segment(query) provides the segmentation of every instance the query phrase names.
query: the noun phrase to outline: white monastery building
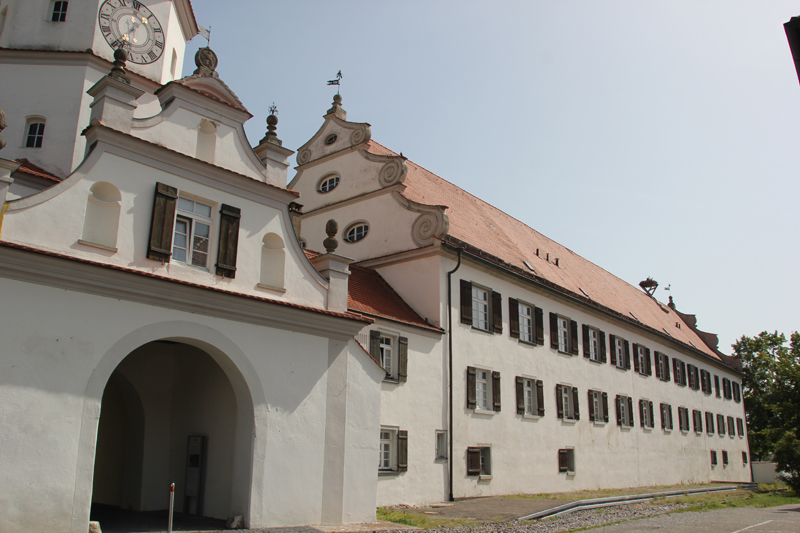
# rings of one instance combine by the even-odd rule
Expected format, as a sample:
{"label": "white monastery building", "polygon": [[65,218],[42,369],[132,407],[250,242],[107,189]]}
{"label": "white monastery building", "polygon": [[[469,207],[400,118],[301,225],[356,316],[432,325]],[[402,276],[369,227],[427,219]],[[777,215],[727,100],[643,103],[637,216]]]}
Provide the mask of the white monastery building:
{"label": "white monastery building", "polygon": [[176,509],[187,515],[237,519],[247,527],[374,522],[376,505],[431,503],[461,497],[697,482],[750,480],[739,362],[718,351],[716,336],[698,330],[695,318],[651,297],[655,282],[632,286],[493,207],[372,140],[369,124],[348,122],[338,94],[319,131],[298,151],[296,174],[287,186],[290,151],[278,140],[274,114],[264,138],[253,148],[242,125],[253,116],[216,72],[218,57],[208,48],[199,49],[194,74],[180,79],[186,43],[200,32],[189,0],[0,0],[0,287],[5,301],[0,318],[0,531],[85,531],[99,509],[166,510],[174,482]]}

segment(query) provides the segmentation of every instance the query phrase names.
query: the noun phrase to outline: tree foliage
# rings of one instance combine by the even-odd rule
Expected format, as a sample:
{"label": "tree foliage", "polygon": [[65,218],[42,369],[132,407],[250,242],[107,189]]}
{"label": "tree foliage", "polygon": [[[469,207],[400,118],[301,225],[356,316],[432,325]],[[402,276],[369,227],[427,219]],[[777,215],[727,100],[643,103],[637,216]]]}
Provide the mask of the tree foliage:
{"label": "tree foliage", "polygon": [[797,495],[800,495],[800,442],[792,432],[786,432],[776,445],[773,460],[776,464],[776,469],[780,472],[782,472],[781,479],[789,485]]}
{"label": "tree foliage", "polygon": [[792,333],[788,343],[784,334],[764,332],[753,338],[744,336],[733,345],[735,354],[740,358],[743,366],[743,390],[751,452],[755,460],[768,460],[772,456],[778,442],[787,432],[791,432],[795,438],[800,437],[800,333],[796,332]]}

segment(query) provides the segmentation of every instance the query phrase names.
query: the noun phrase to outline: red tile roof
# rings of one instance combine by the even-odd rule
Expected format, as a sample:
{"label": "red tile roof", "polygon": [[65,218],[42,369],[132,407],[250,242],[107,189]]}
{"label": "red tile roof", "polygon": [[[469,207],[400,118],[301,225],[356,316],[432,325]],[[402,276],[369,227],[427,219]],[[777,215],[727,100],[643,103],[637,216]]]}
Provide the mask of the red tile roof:
{"label": "red tile roof", "polygon": [[56,182],[61,182],[63,179],[33,164],[27,158],[21,158],[16,160],[16,161],[21,163],[20,167],[14,172],[22,172]]}
{"label": "red tile roof", "polygon": [[[695,348],[713,359],[721,360],[716,351],[710,348],[692,328],[687,326],[675,311],[658,302],[640,289],[628,283],[545,236],[504,212],[412,162],[407,160],[407,174],[403,194],[406,198],[423,204],[445,206],[449,219],[449,230],[444,240],[459,246],[466,245],[490,261],[509,268],[522,275],[541,282],[582,301],[606,311],[610,311],[623,319],[679,341],[689,349]],[[367,143],[367,151],[377,155],[398,155],[385,147],[371,140]],[[526,265],[525,260],[533,267],[534,273]]]}

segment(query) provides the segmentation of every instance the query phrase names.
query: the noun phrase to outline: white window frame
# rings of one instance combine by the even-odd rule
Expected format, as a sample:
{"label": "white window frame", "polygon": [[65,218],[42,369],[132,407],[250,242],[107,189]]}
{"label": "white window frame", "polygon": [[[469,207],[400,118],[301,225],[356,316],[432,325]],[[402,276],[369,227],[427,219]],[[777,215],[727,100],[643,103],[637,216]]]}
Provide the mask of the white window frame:
{"label": "white window frame", "polygon": [[570,447],[559,448],[559,453],[564,449],[567,453],[567,470],[563,471],[561,470],[559,465],[559,473],[563,473],[569,476],[574,475],[576,471],[574,447]]}
{"label": "white window frame", "polygon": [[643,375],[647,375],[646,347],[637,344],[637,352],[636,356],[638,360],[639,373]]}
{"label": "white window frame", "polygon": [[673,425],[671,421],[671,417],[669,415],[672,409],[671,404],[661,403],[660,406],[660,410],[662,419],[665,419],[666,422],[663,429],[666,432],[671,432],[673,429]]}
{"label": "white window frame", "polygon": [[436,455],[435,459],[438,461],[443,460],[447,460],[448,456],[448,447],[447,430],[436,430],[435,435],[435,451]]}
{"label": "white window frame", "polygon": [[397,471],[397,443],[398,427],[381,426],[380,431],[379,456],[379,463],[378,467],[380,472],[392,472]]}
{"label": "white window frame", "polygon": [[592,396],[592,400],[594,415],[592,422],[599,424],[604,424],[606,423],[604,418],[602,396],[602,390],[590,389],[590,392]]}
{"label": "white window frame", "polygon": [[[689,419],[689,409],[684,406],[679,406],[678,408],[679,428],[682,433],[688,433],[691,431],[691,427]],[[683,420],[685,416],[685,421]]]}
{"label": "white window frame", "polygon": [[570,323],[570,319],[557,315],[558,348],[558,351],[563,353],[572,354],[570,343],[571,338]]}
{"label": "white window frame", "polygon": [[[213,254],[213,247],[214,243],[213,236],[215,203],[189,195],[179,194],[173,228],[172,250],[171,261],[201,269],[208,270]],[[202,224],[208,227],[208,243],[206,253],[207,257],[204,266],[193,263],[194,254],[198,253],[194,248],[194,241],[198,224]],[[177,245],[176,239],[179,221],[187,225],[186,244],[185,248]],[[198,204],[209,208],[209,217],[193,212]],[[176,248],[186,251],[186,260],[182,261],[174,256]],[[192,212],[181,208],[181,200],[193,202]]]}
{"label": "white window frame", "polygon": [[524,410],[523,417],[528,418],[539,418],[538,413],[538,400],[537,379],[532,377],[522,376],[523,382],[523,390]]}
{"label": "white window frame", "polygon": [[597,362],[601,362],[600,343],[600,339],[599,330],[590,327],[588,328],[589,338],[589,360]]}
{"label": "white window frame", "polygon": [[[484,368],[476,367],[475,384],[476,382],[476,404],[475,411],[494,414],[492,402],[492,371]],[[485,397],[481,394],[485,392]]]}
{"label": "white window frame", "polygon": [[621,427],[626,428],[634,428],[634,419],[633,414],[634,413],[630,412],[628,400],[631,397],[627,395],[619,395],[619,397],[622,401],[619,402],[620,409]]}
{"label": "white window frame", "polygon": [[530,343],[535,343],[534,334],[534,306],[533,306],[520,302],[518,303],[519,329],[519,341]]}
{"label": "white window frame", "polygon": [[575,418],[574,393],[575,387],[569,384],[559,383],[561,390],[563,415],[562,422],[573,423],[577,421]]}
{"label": "white window frame", "polygon": [[[381,365],[387,373],[387,378],[392,379],[397,379],[397,336],[383,331],[379,331],[379,353]],[[388,350],[389,360],[388,366],[385,360],[386,353]]]}
{"label": "white window frame", "polygon": [[[32,148],[37,149],[43,147],[44,134],[45,134],[47,122],[45,118],[41,116],[30,116],[26,118],[25,128],[22,145],[23,148]],[[31,128],[34,124],[38,124],[40,126],[35,134],[31,135]],[[30,138],[34,138],[34,146],[28,146],[28,142]],[[38,147],[36,144],[38,139]]]}
{"label": "white window frame", "polygon": [[[489,331],[490,315],[490,304],[491,290],[472,284],[471,294],[472,296],[472,327],[484,331]],[[485,295],[485,299],[480,297]]]}
{"label": "white window frame", "polygon": [[492,479],[491,445],[480,444],[477,446],[480,450],[480,470],[479,479],[483,480]]}
{"label": "white window frame", "polygon": [[[319,181],[317,187],[317,192],[321,194],[325,194],[331,191],[337,187],[341,180],[341,176],[336,173],[329,173],[322,177]],[[325,186],[331,182],[333,182],[332,186]]]}
{"label": "white window frame", "polygon": [[640,416],[642,417],[642,425],[643,429],[648,431],[654,429],[654,420],[651,419],[650,414],[650,406],[654,403],[648,399],[642,398],[640,401],[640,405],[643,405]]}
{"label": "white window frame", "polygon": [[665,381],[664,375],[666,377],[666,370],[668,366],[665,361],[665,357],[663,353],[658,352],[656,356],[656,363],[658,367],[658,374],[661,380]]}
{"label": "white window frame", "polygon": [[616,367],[621,369],[625,369],[625,340],[619,337],[615,337],[615,345],[613,348],[616,354]]}
{"label": "white window frame", "polygon": [[[367,221],[363,220],[350,223],[342,233],[342,240],[348,244],[354,244],[362,241],[367,238],[371,230],[370,225]],[[355,232],[351,237],[351,234],[355,229],[360,227],[365,227],[364,231],[360,232]]]}

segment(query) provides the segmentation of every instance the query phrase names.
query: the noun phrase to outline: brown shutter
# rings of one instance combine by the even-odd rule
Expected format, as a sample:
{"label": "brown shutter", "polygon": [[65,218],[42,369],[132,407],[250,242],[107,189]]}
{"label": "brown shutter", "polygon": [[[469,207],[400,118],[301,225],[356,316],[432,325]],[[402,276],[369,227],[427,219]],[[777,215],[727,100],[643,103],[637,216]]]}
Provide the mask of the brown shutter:
{"label": "brown shutter", "polygon": [[604,422],[608,422],[609,420],[608,405],[608,397],[607,393],[603,392],[602,394],[602,398],[603,418]]}
{"label": "brown shutter", "polygon": [[583,346],[583,354],[585,358],[590,358],[590,351],[589,326],[586,324],[582,324]]}
{"label": "brown shutter", "polygon": [[652,374],[651,350],[649,348],[645,348],[646,371],[646,372],[648,376],[651,376]]}
{"label": "brown shutter", "polygon": [[715,375],[714,378],[715,393],[716,397],[720,398],[720,389],[719,376]]}
{"label": "brown shutter", "polygon": [[570,323],[571,343],[571,347],[572,355],[579,355],[578,336],[578,325],[576,321],[572,320]]}
{"label": "brown shutter", "polygon": [[654,427],[654,415],[653,402],[649,400],[648,405],[649,413],[650,427]]}
{"label": "brown shutter", "polygon": [[600,331],[598,337],[599,335],[600,363],[606,363],[607,361],[606,338],[606,334],[602,331]]}
{"label": "brown shutter", "polygon": [[667,407],[669,422],[669,429],[672,430],[674,426],[673,425],[673,421],[671,405],[668,405]]}
{"label": "brown shutter", "polygon": [[666,423],[667,419],[665,409],[665,405],[666,404],[662,403],[660,404],[660,408],[661,426],[662,430],[666,429]]}
{"label": "brown shutter", "polygon": [[564,472],[568,471],[568,450],[562,449],[558,451],[558,456],[559,472]]}
{"label": "brown shutter", "polygon": [[517,299],[509,298],[509,318],[510,338],[520,338],[519,313],[519,305]]}
{"label": "brown shutter", "polygon": [[543,310],[537,306],[534,311],[535,319],[535,340],[536,344],[540,345],[544,345],[544,337],[543,314]]}
{"label": "brown shutter", "polygon": [[503,329],[502,320],[502,298],[500,293],[492,291],[491,293],[492,309],[492,326],[494,333],[501,334]]}
{"label": "brown shutter", "polygon": [[397,470],[401,472],[407,471],[408,455],[408,432],[405,430],[399,430],[397,438],[398,442]]}
{"label": "brown shutter", "polygon": [[615,399],[616,412],[617,424],[618,426],[622,426],[621,411],[621,403],[622,399],[618,394]]}
{"label": "brown shutter", "polygon": [[480,475],[480,448],[471,447],[467,449],[467,475]]}
{"label": "brown shutter", "polygon": [[470,409],[476,409],[476,367],[467,366],[467,408]]}
{"label": "brown shutter", "polygon": [[398,380],[401,382],[407,382],[408,349],[408,339],[404,337],[399,337],[398,342]]}
{"label": "brown shutter", "polygon": [[670,381],[671,377],[670,372],[669,357],[665,354],[663,354],[664,360],[664,364],[665,376],[662,378],[666,381]]}
{"label": "brown shutter", "polygon": [[632,350],[634,369],[637,373],[641,371],[639,362],[638,351],[639,345],[635,343],[632,346]]}
{"label": "brown shutter", "polygon": [[550,325],[550,332],[551,348],[558,350],[559,346],[558,335],[558,326],[557,322],[558,316],[554,313],[549,313]]}
{"label": "brown shutter", "polygon": [[516,392],[517,410],[517,414],[523,415],[525,414],[524,393],[524,378],[518,376],[515,378],[516,384]]}
{"label": "brown shutter", "polygon": [[615,335],[609,335],[609,349],[611,353],[610,362],[611,364],[616,366],[617,362],[616,347],[616,339]]}
{"label": "brown shutter", "polygon": [[595,420],[595,415],[593,397],[593,391],[589,390],[587,392],[587,397],[589,413],[589,418],[590,422]]}
{"label": "brown shutter", "polygon": [[461,279],[460,282],[460,295],[461,323],[471,325],[473,324],[472,315],[472,282]]}
{"label": "brown shutter", "polygon": [[639,400],[640,423],[640,425],[643,429],[645,427],[645,423],[644,408],[645,410],[644,402],[643,400]]}
{"label": "brown shutter", "polygon": [[627,398],[628,404],[628,412],[630,417],[629,426],[633,427],[635,424],[632,406],[633,406],[632,400],[631,396]]}
{"label": "brown shutter", "polygon": [[680,383],[684,386],[686,386],[687,382],[686,371],[686,363],[682,361],[680,362],[681,366],[681,373],[682,383]]}
{"label": "brown shutter", "polygon": [[573,416],[574,420],[580,420],[579,399],[578,391],[577,387],[572,387],[573,409]]}
{"label": "brown shutter", "polygon": [[223,204],[220,210],[220,221],[219,242],[216,269],[216,274],[225,277],[234,279],[236,270],[241,209]]}
{"label": "brown shutter", "polygon": [[169,262],[172,252],[172,243],[176,208],[178,193],[177,189],[161,183],[156,183],[156,187],[148,248],[147,258],[163,262]]}
{"label": "brown shutter", "polygon": [[626,370],[630,370],[631,366],[630,361],[631,357],[630,350],[630,345],[629,341],[625,340],[624,342],[625,362],[625,366]]}
{"label": "brown shutter", "polygon": [[556,389],[557,411],[557,419],[564,419],[563,404],[563,400],[561,392],[561,385],[556,385]]}
{"label": "brown shutter", "polygon": [[538,416],[544,416],[545,412],[544,402],[543,383],[541,380],[537,380],[536,382],[537,404]]}
{"label": "brown shutter", "polygon": [[371,356],[382,365],[383,365],[380,354],[380,335],[379,331],[371,330],[369,335],[370,339],[369,344],[369,351]]}
{"label": "brown shutter", "polygon": [[501,412],[501,400],[500,377],[500,371],[492,371],[492,388],[493,404],[493,408],[495,412]]}

